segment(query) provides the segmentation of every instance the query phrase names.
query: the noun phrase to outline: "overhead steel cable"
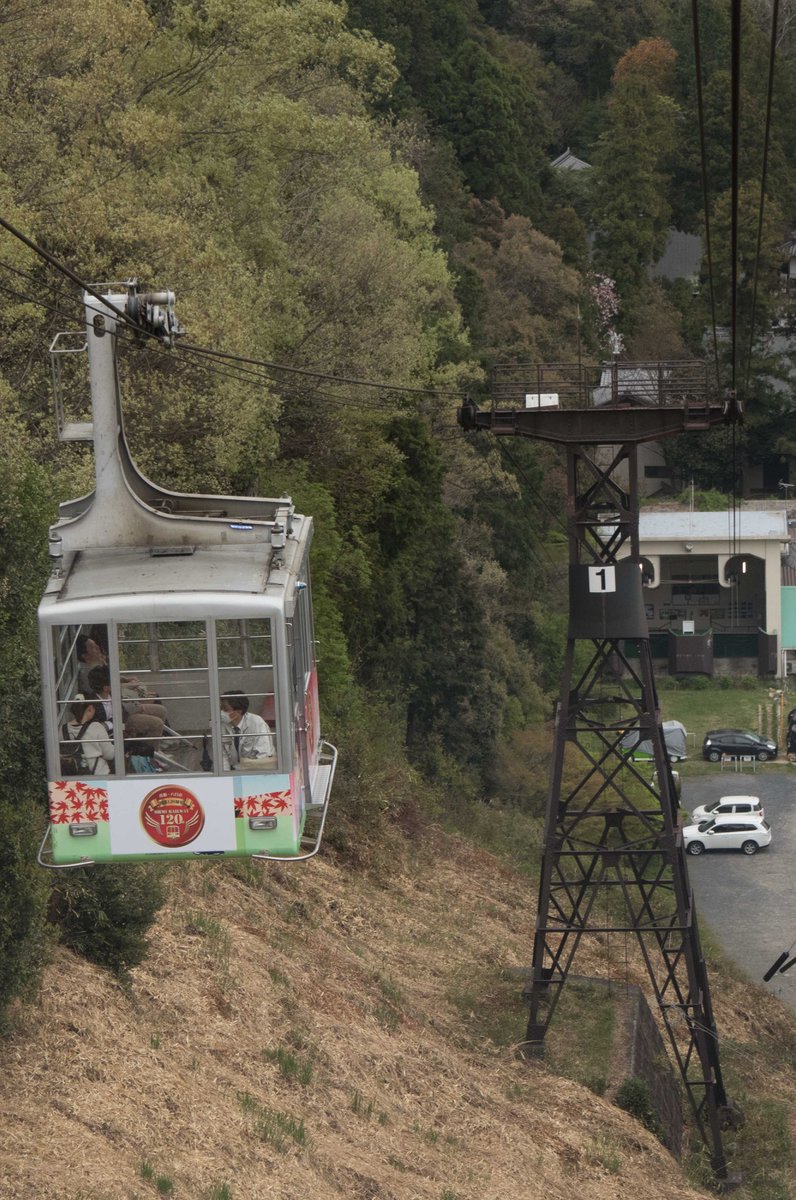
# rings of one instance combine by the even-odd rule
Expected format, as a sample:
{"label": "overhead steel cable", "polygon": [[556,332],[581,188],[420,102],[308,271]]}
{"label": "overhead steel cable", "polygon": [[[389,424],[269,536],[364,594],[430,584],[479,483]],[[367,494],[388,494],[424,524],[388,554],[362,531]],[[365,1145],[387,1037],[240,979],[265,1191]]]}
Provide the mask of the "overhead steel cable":
{"label": "overhead steel cable", "polygon": [[158,339],[150,331],[139,325],[127,314],[110,303],[108,299],[85,282],[68,267],[35,242],[4,218],[0,216],[0,227],[5,229],[38,255],[52,267],[70,279],[85,292],[92,296],[127,325],[135,330],[138,334]]}
{"label": "overhead steel cable", "polygon": [[[49,304],[39,296],[32,296],[0,283],[0,291],[25,302],[51,312],[60,317],[72,319],[73,314],[66,312],[56,304]],[[102,314],[102,309],[85,304],[74,298],[71,302],[75,308],[74,319],[80,319],[83,323],[86,311]],[[127,342],[132,345],[139,345],[138,339],[123,334],[118,327],[114,330],[106,330],[106,335],[114,338],[119,342]],[[45,292],[51,292],[57,297],[63,297],[68,300],[69,296],[58,289],[45,289]],[[9,266],[0,261],[0,266]]]}
{"label": "overhead steel cable", "polygon": [[[410,385],[400,385],[353,377],[337,376],[327,373],[229,353],[211,348],[181,343],[179,348],[189,353],[217,358],[221,361],[237,362],[246,365],[257,366],[264,370],[288,373],[314,378],[323,381],[386,391],[405,392],[417,394],[444,396],[461,399],[467,394],[462,391]],[[139,324],[83,280],[74,272],[4,218],[0,217],[0,225],[55,269],[70,279],[86,293],[92,296],[138,334],[159,341],[157,336]]]}
{"label": "overhead steel cable", "polygon": [[241,383],[257,383],[271,387],[276,395],[286,391],[319,399],[329,403],[347,407],[374,410],[379,409],[393,414],[399,411],[394,404],[372,400],[347,398],[322,391],[317,388],[299,390],[302,386],[300,381],[282,380],[275,379],[270,375],[243,366],[237,367],[233,364],[228,367],[200,359],[196,361],[181,361],[170,353],[163,351],[161,358],[168,363],[168,368],[182,373],[199,370]]}
{"label": "overhead steel cable", "polygon": [[224,361],[238,362],[247,365],[257,366],[265,370],[283,372],[315,378],[323,381],[388,391],[404,392],[427,395],[435,395],[461,399],[467,394],[462,391],[455,391],[442,388],[392,384],[361,378],[334,375],[306,368],[295,367],[266,360],[252,358],[185,343],[179,343],[179,351],[214,357]]}
{"label": "overhead steel cable", "polygon": [[757,298],[761,256],[768,163],[776,54],[776,42],[779,19],[779,0],[773,0],[769,54],[766,112],[763,144],[756,252],[754,270],[752,302],[749,325],[749,346],[746,366],[745,391],[749,390],[754,340]]}
{"label": "overhead steel cable", "polygon": [[[531,559],[546,577],[550,578],[550,572],[560,572],[562,565],[553,559],[544,543],[540,541],[535,545],[523,536],[521,543],[524,549]],[[502,491],[505,487],[505,480],[500,477],[488,455],[488,451],[481,449],[480,443],[475,442],[480,454],[485,464]]]}
{"label": "overhead steel cable", "polygon": [[692,22],[694,41],[696,92],[700,147],[701,169],[706,255],[707,260],[714,362],[717,388],[721,392],[720,365],[719,356],[714,275],[712,257],[707,158],[702,80],[702,67],[698,0],[692,0]]}
{"label": "overhead steel cable", "polygon": [[55,304],[50,304],[41,299],[33,297],[0,283],[0,291],[8,295],[25,303],[32,304],[61,316],[64,316],[63,309],[59,308]]}
{"label": "overhead steel cable", "polygon": [[[50,304],[38,296],[32,296],[2,284],[0,284],[0,291],[20,300],[53,313],[57,316],[63,318],[68,316],[71,320],[72,314],[65,313],[64,309],[54,304]],[[107,335],[114,337],[119,341],[126,341],[132,344],[137,344],[133,338],[124,336],[118,329],[111,331],[106,331]],[[74,300],[75,310],[75,318],[83,318],[87,307],[82,304],[78,300]],[[66,296],[56,288],[55,296]],[[103,310],[89,308],[89,310],[99,313]]]}
{"label": "overhead steel cable", "polygon": [[[731,0],[731,70],[730,91],[731,149],[730,290],[731,393],[737,414],[738,396],[738,264],[739,197],[740,89],[741,61],[741,0]],[[738,455],[737,424],[734,420],[732,431],[732,492],[730,553],[736,557],[739,546],[739,532],[737,526],[739,501],[737,480],[738,476]]]}
{"label": "overhead steel cable", "polygon": [[[162,354],[169,364],[169,368],[182,372],[197,369],[242,383],[254,381],[272,386],[277,393],[286,391],[296,393],[301,386],[299,382],[274,379],[271,375],[233,364],[228,368],[200,360],[194,363],[175,361],[174,357],[163,349]],[[360,401],[321,391],[316,388],[312,390],[312,396],[332,404],[370,410],[380,409],[384,411],[394,413],[398,411],[394,404],[382,403],[376,400]],[[38,297],[8,287],[0,282],[0,292],[60,316],[64,315],[63,310]],[[137,345],[137,339],[126,335],[118,326],[115,330],[106,332],[118,341]],[[85,306],[75,299],[76,315],[83,315],[86,307],[92,312],[91,306]],[[67,297],[56,288],[56,295]],[[9,266],[1,261],[0,266]],[[306,389],[302,394],[308,394]]]}
{"label": "overhead steel cable", "polygon": [[23,270],[4,260],[0,259],[0,268],[6,270],[31,282],[35,287],[40,288],[44,286],[45,293],[58,298],[62,298],[71,307],[75,308],[76,312],[82,312],[82,307],[80,301],[76,296],[50,284],[42,285],[41,281],[31,272]]}
{"label": "overhead steel cable", "polygon": [[528,489],[540,503],[550,516],[561,528],[567,534],[568,528],[566,523],[550,506],[538,490],[531,482],[522,465],[516,461],[506,445],[497,439],[498,448],[501,453],[511,464],[515,472],[519,474]]}
{"label": "overhead steel cable", "polygon": [[731,278],[730,298],[731,320],[731,388],[735,393],[737,386],[737,297],[738,263],[739,157],[741,36],[741,0],[732,0],[731,11],[731,214],[730,228]]}

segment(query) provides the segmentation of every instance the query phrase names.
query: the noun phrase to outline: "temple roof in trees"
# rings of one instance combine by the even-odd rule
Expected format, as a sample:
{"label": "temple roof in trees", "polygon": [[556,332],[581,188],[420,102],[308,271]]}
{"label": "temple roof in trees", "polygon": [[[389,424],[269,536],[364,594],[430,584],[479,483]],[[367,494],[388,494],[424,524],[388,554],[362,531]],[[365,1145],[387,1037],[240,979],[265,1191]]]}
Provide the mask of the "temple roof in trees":
{"label": "temple roof in trees", "polygon": [[555,168],[578,171],[591,169],[591,165],[577,157],[568,147],[565,151],[556,158],[551,161],[551,166]]}

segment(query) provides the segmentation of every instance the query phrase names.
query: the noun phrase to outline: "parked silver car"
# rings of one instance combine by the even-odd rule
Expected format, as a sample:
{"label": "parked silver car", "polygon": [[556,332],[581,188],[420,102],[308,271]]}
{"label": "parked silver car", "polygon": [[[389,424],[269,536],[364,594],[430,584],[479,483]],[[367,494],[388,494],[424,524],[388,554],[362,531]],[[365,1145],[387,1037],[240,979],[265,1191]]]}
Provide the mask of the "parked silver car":
{"label": "parked silver car", "polygon": [[758,796],[744,795],[725,796],[695,808],[692,813],[692,823],[697,824],[703,821],[728,815],[753,815],[761,819],[765,817],[764,808]]}

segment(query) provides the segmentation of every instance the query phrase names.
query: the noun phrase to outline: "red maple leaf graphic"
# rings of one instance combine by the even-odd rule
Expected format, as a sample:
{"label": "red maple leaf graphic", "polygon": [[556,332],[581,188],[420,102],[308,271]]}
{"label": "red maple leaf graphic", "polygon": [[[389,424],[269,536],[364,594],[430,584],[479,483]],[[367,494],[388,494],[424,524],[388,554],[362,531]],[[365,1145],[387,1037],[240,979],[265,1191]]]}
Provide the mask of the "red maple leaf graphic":
{"label": "red maple leaf graphic", "polygon": [[290,790],[273,793],[263,793],[236,799],[236,816],[242,817],[247,816],[270,816],[282,812],[288,811],[290,807]]}
{"label": "red maple leaf graphic", "polygon": [[84,820],[108,820],[108,791],[104,788],[87,785],[80,781],[58,781],[50,786],[50,803],[51,821],[58,824]]}

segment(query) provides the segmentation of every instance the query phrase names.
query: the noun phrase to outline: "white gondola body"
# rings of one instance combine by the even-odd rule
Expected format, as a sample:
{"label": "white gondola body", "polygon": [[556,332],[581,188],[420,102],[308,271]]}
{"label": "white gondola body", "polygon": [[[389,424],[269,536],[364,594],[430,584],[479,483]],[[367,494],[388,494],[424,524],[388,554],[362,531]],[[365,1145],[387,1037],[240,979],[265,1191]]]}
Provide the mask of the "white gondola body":
{"label": "white gondola body", "polygon": [[[85,298],[98,488],[92,495],[66,504],[49,537],[56,564],[38,611],[50,818],[48,865],[63,867],[87,863],[223,855],[292,859],[309,857],[319,848],[337,754],[321,737],[309,567],[312,520],[295,512],[289,499],[194,496],[160,490],[136,471],[124,441],[115,359],[115,312],[129,294],[110,295],[108,312],[96,298]],[[248,710],[240,726],[225,724],[222,704],[242,705]],[[93,725],[74,716],[92,695]],[[63,752],[82,732],[81,753],[76,760]],[[98,692],[96,666],[105,667],[107,691]],[[314,839],[306,833],[309,814],[318,826]]]}

